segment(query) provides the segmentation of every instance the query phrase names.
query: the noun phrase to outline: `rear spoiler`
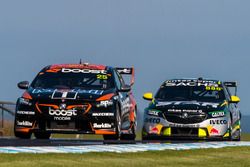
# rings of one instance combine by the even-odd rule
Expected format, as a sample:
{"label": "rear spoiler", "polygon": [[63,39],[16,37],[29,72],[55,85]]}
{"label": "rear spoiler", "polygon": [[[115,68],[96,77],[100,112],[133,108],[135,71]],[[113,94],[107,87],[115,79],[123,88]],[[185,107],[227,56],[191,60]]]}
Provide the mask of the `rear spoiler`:
{"label": "rear spoiler", "polygon": [[131,87],[134,83],[135,80],[134,77],[135,79],[134,74],[134,68],[132,67],[128,68],[116,67],[117,72],[122,75],[131,75],[130,85]]}
{"label": "rear spoiler", "polygon": [[229,88],[235,88],[235,95],[237,95],[237,82],[235,81],[231,82],[224,82],[224,85]]}
{"label": "rear spoiler", "polygon": [[235,87],[236,89],[237,85],[237,82],[224,82],[224,85],[227,87]]}

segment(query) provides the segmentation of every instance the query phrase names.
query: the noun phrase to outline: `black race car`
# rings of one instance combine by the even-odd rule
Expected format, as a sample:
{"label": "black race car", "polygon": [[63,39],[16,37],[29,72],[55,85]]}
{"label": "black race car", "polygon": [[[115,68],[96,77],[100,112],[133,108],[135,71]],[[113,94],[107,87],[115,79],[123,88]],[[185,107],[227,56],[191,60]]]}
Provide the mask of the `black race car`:
{"label": "black race car", "polygon": [[[144,124],[142,133],[142,137],[144,140],[157,139],[178,139],[182,138],[189,139],[211,139],[234,140],[240,140],[241,134],[241,114],[238,105],[240,99],[236,95],[237,86],[236,82],[223,82],[216,80],[212,80],[199,78],[197,79],[174,79],[165,81],[161,86],[154,98],[153,97],[152,93],[148,93],[144,94],[144,99],[152,101],[145,110],[144,117]],[[236,91],[234,95],[231,94],[232,91]]]}
{"label": "black race car", "polygon": [[[134,82],[134,68],[116,68],[100,65],[85,64],[73,64],[51,65],[46,67],[39,73],[31,84],[25,81],[19,83],[18,88],[27,90],[23,94],[17,101],[14,130],[16,137],[23,138],[30,138],[32,133],[39,139],[49,139],[52,133],[89,134],[98,134],[103,135],[104,139],[109,139],[116,140],[121,139],[134,140],[136,136],[135,134],[136,126],[136,103],[130,88]],[[126,85],[122,75],[132,75],[130,85]]]}

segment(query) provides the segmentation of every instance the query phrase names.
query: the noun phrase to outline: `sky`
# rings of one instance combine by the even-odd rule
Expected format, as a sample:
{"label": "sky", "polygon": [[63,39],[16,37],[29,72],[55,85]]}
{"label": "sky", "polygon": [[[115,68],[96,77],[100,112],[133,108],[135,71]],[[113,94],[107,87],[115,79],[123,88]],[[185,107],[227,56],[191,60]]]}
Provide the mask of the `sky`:
{"label": "sky", "polygon": [[128,0],[52,0],[36,1],[32,0],[1,0],[0,5],[0,74],[1,78],[0,95],[0,101],[15,101],[24,92],[16,87],[17,83],[24,80],[32,81],[36,74],[44,67],[51,64],[70,63],[79,63],[80,59],[91,63],[125,67],[134,66],[136,79],[133,89],[140,111],[149,104],[142,99],[143,92],[151,91],[155,93],[164,80],[173,78],[198,77],[217,79],[225,81],[238,81],[239,85],[238,95],[241,99],[240,105],[242,113],[250,115],[248,108],[250,93],[249,85],[250,81],[249,71],[250,67],[250,21],[249,0]]}

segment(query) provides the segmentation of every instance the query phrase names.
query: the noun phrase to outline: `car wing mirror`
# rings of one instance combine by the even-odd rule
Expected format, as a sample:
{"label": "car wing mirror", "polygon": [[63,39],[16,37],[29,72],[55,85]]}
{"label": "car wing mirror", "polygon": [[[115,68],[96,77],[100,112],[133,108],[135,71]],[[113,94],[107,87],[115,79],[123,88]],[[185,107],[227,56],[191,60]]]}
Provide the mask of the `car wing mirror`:
{"label": "car wing mirror", "polygon": [[19,87],[17,88],[24,89],[28,89],[29,87],[29,82],[27,81],[21,81],[23,82],[19,82],[17,86]]}
{"label": "car wing mirror", "polygon": [[153,99],[153,94],[151,92],[147,92],[149,93],[145,93],[143,96],[143,99],[150,101],[154,100]]}
{"label": "car wing mirror", "polygon": [[125,86],[121,86],[121,89],[120,87],[119,91],[124,92],[129,92],[131,90],[131,86],[127,85],[123,85]]}
{"label": "car wing mirror", "polygon": [[239,103],[240,102],[240,98],[237,96],[231,96],[230,104],[231,103]]}

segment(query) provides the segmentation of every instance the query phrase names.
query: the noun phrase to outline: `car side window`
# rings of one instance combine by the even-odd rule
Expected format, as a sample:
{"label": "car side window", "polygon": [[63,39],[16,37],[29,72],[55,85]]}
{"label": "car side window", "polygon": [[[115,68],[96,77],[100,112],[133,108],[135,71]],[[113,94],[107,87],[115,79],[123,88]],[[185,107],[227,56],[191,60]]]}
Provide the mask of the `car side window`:
{"label": "car side window", "polygon": [[231,101],[229,100],[231,100],[231,95],[227,87],[225,85],[224,88],[225,92],[224,90],[227,100]]}
{"label": "car side window", "polygon": [[115,82],[118,89],[120,89],[122,86],[121,79],[120,81],[121,76],[119,76],[119,75],[115,70],[114,72]]}

